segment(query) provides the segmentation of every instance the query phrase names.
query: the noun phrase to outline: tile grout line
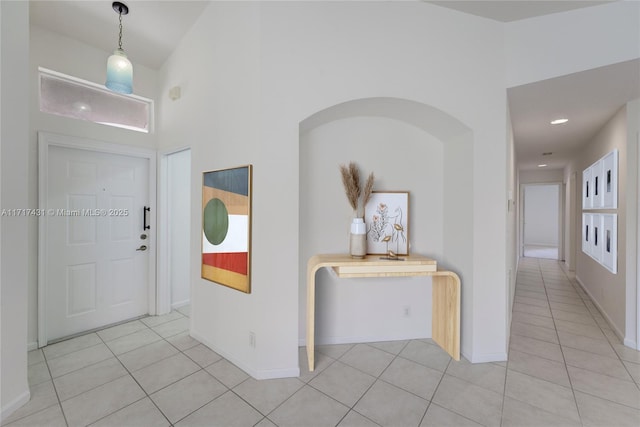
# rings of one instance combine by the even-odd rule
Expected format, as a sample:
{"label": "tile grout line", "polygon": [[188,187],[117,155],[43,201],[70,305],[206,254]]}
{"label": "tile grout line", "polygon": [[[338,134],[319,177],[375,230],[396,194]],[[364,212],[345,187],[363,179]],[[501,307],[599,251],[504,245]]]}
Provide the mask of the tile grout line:
{"label": "tile grout line", "polygon": [[[62,405],[54,379],[49,366],[47,357],[42,349],[39,349],[42,353],[45,362],[47,367],[47,369],[51,378],[52,385],[56,394],[56,398],[66,426],[70,426],[69,425],[66,414],[63,409]],[[54,405],[50,406],[53,407]],[[49,408],[44,408],[47,409]]]}
{"label": "tile grout line", "polygon": [[[631,380],[636,386],[640,391],[640,386],[635,380],[624,361],[620,356],[618,352],[612,344],[609,338],[605,333],[601,325],[595,319],[593,314],[589,308],[587,307],[590,315],[603,335],[604,335],[607,342],[616,355],[618,360],[621,364],[631,379]],[[608,324],[608,320],[604,317],[597,306],[593,302],[590,297],[587,293],[583,291],[589,302],[593,304],[599,315],[604,318],[606,323]],[[583,302],[585,302],[585,298],[579,293],[578,294]],[[572,286],[576,287],[576,285],[572,283]],[[578,282],[577,286],[581,287]],[[567,276],[570,280],[572,279]]]}
{"label": "tile grout line", "polygon": [[[634,407],[626,404],[611,400],[599,395],[595,395],[591,393],[578,390],[580,392],[596,398],[602,400],[618,405],[624,406],[628,408],[635,409],[639,409]],[[523,373],[519,371],[515,371],[536,379],[542,381],[552,384],[558,385],[558,384],[551,382],[547,380]],[[577,367],[577,368],[585,370],[589,372],[606,376],[616,379],[618,378],[605,374],[598,372],[593,371],[589,369]],[[588,350],[577,349],[577,350],[596,355],[601,357],[601,355],[587,351]],[[571,388],[574,395],[575,400],[575,390],[572,385],[570,377],[569,378],[571,386],[566,388]],[[574,366],[567,364],[565,359],[565,367]],[[575,286],[571,281],[569,277],[569,281],[571,286]],[[547,412],[545,409],[536,407],[537,408]],[[563,345],[559,345],[561,352]],[[575,348],[570,346],[565,346],[569,348]],[[564,360],[564,352],[562,352],[563,358]],[[581,412],[578,411],[579,417]],[[590,312],[589,315],[593,316]],[[612,360],[616,360],[613,357]],[[550,358],[545,360],[551,360]],[[530,339],[535,339],[534,337]],[[537,356],[542,358],[542,356]],[[517,400],[521,401],[518,398]],[[568,368],[567,373],[568,375]],[[577,404],[577,398],[576,401]],[[555,321],[554,324],[555,326]],[[557,333],[557,328],[556,331]],[[545,342],[547,341],[542,341]],[[526,353],[529,354],[531,353]],[[538,355],[533,355],[536,356]],[[605,357],[607,356],[602,356]],[[523,402],[526,403],[528,402]],[[616,354],[617,357],[617,353]]]}
{"label": "tile grout line", "polygon": [[[91,423],[91,425],[103,419],[116,413],[121,410],[126,408],[146,398],[148,398],[151,402],[158,410],[167,421],[171,427],[173,424],[167,417],[160,409],[147,392],[129,370],[122,362],[118,357],[102,338],[98,334],[98,336],[113,355],[114,357],[127,373],[130,378],[134,381],[143,392],[145,396],[131,403],[96,420]],[[145,323],[144,325],[149,329],[153,330]]]}
{"label": "tile grout line", "polygon": [[[582,291],[585,296],[584,296],[576,290],[580,298],[587,307],[589,314],[596,324],[601,333],[604,335],[607,342],[613,351],[616,355],[617,359],[621,364],[631,379],[631,380],[636,386],[640,391],[640,386],[636,382],[630,372],[620,355],[612,344],[609,338],[605,333],[602,326],[595,319],[594,315],[591,311],[587,305],[585,301],[585,297],[587,298],[587,301],[593,304],[598,314],[599,315],[604,318],[606,323],[608,324],[607,320],[602,314],[597,306],[593,302],[590,297],[586,292]],[[581,288],[580,283],[574,284],[573,281],[577,282],[574,278],[572,282],[572,280],[563,269],[563,271],[574,288],[577,286]],[[587,370],[591,372],[594,372],[588,369],[577,367],[578,368]],[[604,375],[611,376],[607,374],[603,374],[599,372],[595,372]]]}
{"label": "tile grout line", "polygon": [[[92,424],[101,420],[117,412],[143,400],[145,397],[149,399],[167,421],[169,425],[173,425],[168,419],[164,413],[156,404],[151,397],[133,375],[131,371],[125,366],[119,358],[109,346],[108,343],[117,339],[134,334],[145,329],[143,328],[129,334],[126,334],[108,341],[106,341],[97,333],[98,331],[90,332],[95,334],[102,342],[111,353],[114,357],[127,373],[127,374],[106,382],[90,389],[85,391],[89,391],[97,389],[97,388],[115,381],[128,375],[140,388],[145,394],[145,396],[123,407],[100,418],[92,422]],[[169,342],[163,337],[158,334],[160,336],[160,340],[153,342],[137,348],[136,348],[121,354],[123,355],[152,344],[156,342],[164,341],[176,349],[179,353],[183,353],[185,357],[189,358],[189,356]],[[77,371],[103,362],[108,359],[103,360],[76,370],[70,372],[66,374],[60,376],[60,377]],[[152,331],[157,334],[153,329],[153,327],[146,324],[147,323],[142,322],[146,328]],[[61,402],[58,396],[58,400],[66,422],[66,416],[62,407]],[[167,357],[159,360],[149,365],[150,366],[172,356]],[[178,380],[158,390],[159,391],[171,385],[180,380]],[[165,324],[169,322],[168,320],[167,322],[163,322],[157,325]],[[95,344],[97,345],[86,347],[88,348],[100,345],[101,344]],[[187,376],[187,377],[196,373],[200,371],[199,370]],[[181,333],[179,333],[166,338],[169,338],[177,335]],[[75,351],[85,350],[83,349],[79,349]],[[79,396],[79,395],[71,397],[73,398]],[[180,314],[184,317],[185,317],[181,312]],[[199,369],[204,371],[204,368]],[[171,319],[174,320],[180,320],[178,319]],[[110,328],[106,328],[105,330]],[[70,354],[75,352],[71,352]],[[201,366],[197,364],[197,362],[196,365]],[[54,385],[55,388],[55,382]],[[57,394],[57,388],[56,391]]]}
{"label": "tile grout line", "polygon": [[[566,388],[570,388],[572,390],[572,394],[574,394],[574,402],[577,410],[577,403],[575,398],[575,394],[572,387],[569,376],[567,371],[567,376],[569,379],[570,387],[563,386],[549,381],[545,379],[541,378],[518,371],[511,369],[511,371],[524,375],[543,382],[555,385]],[[550,412],[545,409],[532,404],[513,397],[511,398],[523,403],[528,404],[546,413],[563,418],[568,418],[563,415],[554,414]],[[544,277],[542,273],[542,268],[538,260],[536,260],[537,266],[538,271],[539,270],[540,274],[536,276],[540,277],[541,283],[545,291],[545,295],[547,295],[547,290],[544,281]],[[507,367],[507,376],[510,370]],[[505,399],[506,397],[506,384],[505,387]],[[562,345],[558,344],[561,350]],[[566,366],[564,362],[565,370],[567,370]],[[504,417],[504,408],[502,414]],[[551,316],[552,321],[554,316]],[[555,329],[556,333],[557,336],[557,329]],[[516,288],[518,284],[516,281]],[[558,343],[560,342],[558,336]],[[564,360],[564,353],[563,355],[563,362]],[[578,415],[580,419],[580,416],[578,411]],[[581,421],[580,420],[580,424],[583,425]],[[555,326],[555,320],[554,322],[554,328]]]}
{"label": "tile grout line", "polygon": [[[426,409],[420,421],[420,426],[423,423],[427,413],[432,404],[436,394],[440,386],[453,359],[451,358],[450,358],[438,382],[429,401]],[[450,411],[460,416],[462,416],[461,414],[457,414],[456,412]]]}
{"label": "tile grout line", "polygon": [[[547,301],[549,305],[549,310],[552,316],[552,320],[554,325],[556,336],[557,337],[562,357],[565,370],[569,383],[571,391],[573,397],[573,401],[580,424],[584,426],[580,409],[577,403],[577,399],[575,393],[572,380],[568,370],[568,367],[562,344],[559,336],[555,317],[553,316],[553,312],[551,309],[551,305],[548,299],[547,287],[544,279],[544,275],[542,275],[543,285],[545,288],[545,293],[547,296]],[[568,277],[565,273],[565,276],[570,285],[573,286],[570,282]],[[542,274],[542,268],[539,261],[538,262],[539,266]]]}

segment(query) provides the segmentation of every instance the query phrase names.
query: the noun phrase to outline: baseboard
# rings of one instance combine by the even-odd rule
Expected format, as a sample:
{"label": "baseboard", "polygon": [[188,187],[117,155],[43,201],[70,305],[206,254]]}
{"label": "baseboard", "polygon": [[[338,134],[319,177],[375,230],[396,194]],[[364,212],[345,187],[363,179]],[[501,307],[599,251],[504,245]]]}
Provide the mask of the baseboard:
{"label": "baseboard", "polygon": [[30,393],[29,389],[28,389],[11,402],[3,407],[2,407],[0,415],[0,422],[2,422],[10,417],[14,412],[25,404],[30,401]]}
{"label": "baseboard", "polygon": [[27,346],[27,351],[31,351],[39,349],[38,348],[38,342],[36,341],[32,342],[29,342]]}
{"label": "baseboard", "polygon": [[225,351],[214,345],[197,332],[191,331],[190,335],[194,338],[202,343],[254,378],[258,380],[298,377],[300,376],[300,370],[299,366],[291,368],[267,370],[257,370],[249,366],[240,360],[235,356]]}
{"label": "baseboard", "polygon": [[179,308],[190,304],[190,300],[185,300],[183,301],[182,301],[174,303],[171,304],[171,309],[174,310]]}
{"label": "baseboard", "polygon": [[493,353],[479,354],[480,355],[474,354],[463,354],[464,357],[470,362],[475,364],[476,363],[500,362],[507,361],[508,356],[506,352],[501,352],[497,353]]}
{"label": "baseboard", "polygon": [[625,338],[623,341],[624,345],[631,348],[636,350],[640,350],[640,348],[635,340],[627,339]]}
{"label": "baseboard", "polygon": [[624,338],[624,334],[616,327],[614,323],[602,307],[589,291],[580,278],[576,274],[575,278],[577,282],[585,293],[588,295],[591,301],[596,307],[600,313],[607,322],[610,327],[616,335],[620,340],[625,342],[626,346],[626,341]]}
{"label": "baseboard", "polygon": [[[419,339],[427,339],[432,337],[426,336],[407,335],[405,336],[395,334],[388,336],[343,336],[321,337],[316,337],[315,341],[315,345],[331,345],[346,344],[365,343],[382,342],[397,341]],[[306,346],[306,338],[299,338],[299,347],[303,347]]]}

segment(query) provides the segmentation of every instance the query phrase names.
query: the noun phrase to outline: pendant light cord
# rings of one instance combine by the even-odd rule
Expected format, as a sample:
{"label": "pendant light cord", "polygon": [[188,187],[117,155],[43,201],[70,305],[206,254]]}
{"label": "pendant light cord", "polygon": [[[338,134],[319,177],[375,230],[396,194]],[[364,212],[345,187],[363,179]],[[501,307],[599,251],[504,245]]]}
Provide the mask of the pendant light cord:
{"label": "pendant light cord", "polygon": [[119,13],[119,49],[122,50],[122,28],[123,30],[122,21],[122,10],[120,10]]}

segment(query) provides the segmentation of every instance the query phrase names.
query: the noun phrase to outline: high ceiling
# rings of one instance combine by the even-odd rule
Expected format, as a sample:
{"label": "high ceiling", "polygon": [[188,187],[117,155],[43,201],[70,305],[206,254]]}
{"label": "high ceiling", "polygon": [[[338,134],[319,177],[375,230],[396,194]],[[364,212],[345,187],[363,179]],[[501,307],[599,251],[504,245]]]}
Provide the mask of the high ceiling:
{"label": "high ceiling", "polygon": [[[536,169],[538,164],[545,162],[550,168],[562,168],[580,146],[587,140],[628,100],[640,97],[640,61],[633,61],[508,89],[508,96],[517,154],[520,169]],[[134,62],[158,70],[176,47],[184,35],[197,20],[209,1],[125,0],[131,12],[123,18],[124,29],[123,46]],[[117,16],[111,7],[111,1],[100,0],[86,1],[31,1],[30,13],[31,23],[107,51],[113,50],[117,42]],[[509,22],[606,3],[615,0],[597,1],[533,1],[527,0],[487,1],[483,0],[465,1],[427,1],[427,2],[501,22]],[[560,126],[550,126],[549,121],[559,114],[569,117],[571,122]],[[542,157],[542,152],[553,152],[551,156]]]}
{"label": "high ceiling", "polygon": [[503,22],[510,22],[533,17],[545,15],[592,6],[604,3],[611,2],[617,0],[524,0],[501,0],[497,1],[477,0],[466,1],[462,0],[428,1],[427,2],[475,15]]}
{"label": "high ceiling", "polygon": [[[508,89],[508,97],[519,165],[520,169],[538,169],[537,164],[548,164],[547,169],[561,169],[575,155],[576,151],[587,141],[627,102],[640,97],[640,60],[633,60]],[[566,124],[551,125],[550,121],[562,116],[570,119]],[[552,155],[542,156],[546,152],[552,152]]]}
{"label": "high ceiling", "polygon": [[[134,62],[158,70],[175,49],[184,35],[195,22],[210,1],[201,1],[175,0],[171,1],[126,0],[122,1],[129,7],[129,14],[123,16],[123,47],[130,58],[134,58]],[[55,0],[36,1],[30,0],[30,19],[32,24],[83,42],[106,51],[112,51],[117,47],[118,35],[118,16],[111,6],[112,1],[94,0],[59,1]]]}

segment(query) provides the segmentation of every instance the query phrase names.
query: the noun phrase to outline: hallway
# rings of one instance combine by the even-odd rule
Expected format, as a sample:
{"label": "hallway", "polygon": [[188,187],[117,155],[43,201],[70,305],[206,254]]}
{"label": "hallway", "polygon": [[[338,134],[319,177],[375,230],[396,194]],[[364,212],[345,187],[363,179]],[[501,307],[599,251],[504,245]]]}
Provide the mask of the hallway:
{"label": "hallway", "polygon": [[429,339],[378,343],[317,346],[316,372],[306,370],[305,349],[300,347],[301,377],[258,381],[188,336],[188,308],[160,317],[149,317],[34,351],[29,353],[32,400],[2,425],[15,426],[215,426],[339,426],[576,426],[637,426],[640,420],[640,353],[623,346],[587,296],[555,260],[522,258],[518,272],[508,362],[473,364],[463,360],[455,362]]}

